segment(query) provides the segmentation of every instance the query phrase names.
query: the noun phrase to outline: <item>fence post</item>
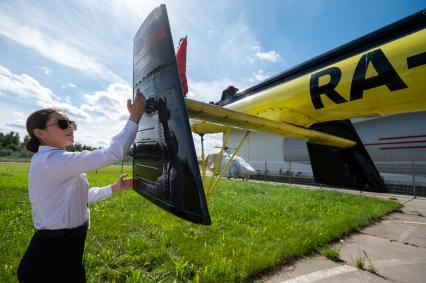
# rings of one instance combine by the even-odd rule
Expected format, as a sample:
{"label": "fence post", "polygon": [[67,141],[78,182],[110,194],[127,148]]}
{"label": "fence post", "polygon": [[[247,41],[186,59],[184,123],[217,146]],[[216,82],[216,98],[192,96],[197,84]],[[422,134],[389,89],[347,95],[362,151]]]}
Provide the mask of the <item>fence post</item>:
{"label": "fence post", "polygon": [[289,184],[291,184],[291,178],[292,172],[291,165],[291,161],[289,161]]}
{"label": "fence post", "polygon": [[267,180],[267,161],[265,161],[265,167],[264,176],[264,180]]}
{"label": "fence post", "polygon": [[414,161],[411,161],[411,168],[412,178],[413,192],[413,196],[415,200],[416,198],[416,193],[415,178],[414,165]]}

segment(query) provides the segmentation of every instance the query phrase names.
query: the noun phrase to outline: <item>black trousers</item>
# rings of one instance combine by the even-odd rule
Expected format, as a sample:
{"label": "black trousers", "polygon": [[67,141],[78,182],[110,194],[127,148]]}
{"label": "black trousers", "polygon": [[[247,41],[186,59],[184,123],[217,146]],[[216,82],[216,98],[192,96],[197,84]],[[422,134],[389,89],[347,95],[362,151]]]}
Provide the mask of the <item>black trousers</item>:
{"label": "black trousers", "polygon": [[27,249],[18,267],[18,279],[20,283],[35,282],[86,282],[85,271],[82,261],[85,241],[87,233],[87,226],[81,226],[73,229],[49,230],[39,230],[35,232]]}

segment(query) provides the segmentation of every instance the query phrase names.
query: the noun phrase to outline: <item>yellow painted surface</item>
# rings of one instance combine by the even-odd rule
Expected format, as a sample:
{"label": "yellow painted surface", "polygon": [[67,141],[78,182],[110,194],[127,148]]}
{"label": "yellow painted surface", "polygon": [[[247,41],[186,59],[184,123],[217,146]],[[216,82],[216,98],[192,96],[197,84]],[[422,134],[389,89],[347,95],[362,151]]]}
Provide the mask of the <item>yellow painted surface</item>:
{"label": "yellow painted surface", "polygon": [[[264,91],[237,101],[227,106],[232,109],[297,125],[308,127],[313,123],[359,117],[378,116],[426,110],[426,64],[408,70],[407,63],[407,57],[426,52],[426,29],[417,32],[387,43],[318,70]],[[350,101],[350,90],[355,69],[360,59],[363,55],[380,48],[408,88],[394,91],[390,91],[386,85],[370,89],[364,91],[362,99]],[[330,67],[339,67],[342,75],[340,81],[335,90],[345,98],[348,102],[340,104],[336,104],[325,95],[321,95],[321,99],[324,105],[323,109],[315,109],[312,102],[310,92],[310,81],[311,75]],[[370,63],[367,70],[366,78],[376,76],[377,72]],[[320,79],[320,86],[328,83],[327,77]]]}
{"label": "yellow painted surface", "polygon": [[[371,49],[294,79],[232,103],[221,109],[216,106],[186,99],[187,110],[190,117],[192,130],[196,133],[206,133],[223,132],[230,128],[238,128],[270,133],[308,140],[315,143],[340,147],[348,147],[354,145],[354,142],[330,135],[306,129],[314,123],[360,117],[381,116],[409,112],[426,111],[426,64],[408,69],[406,58],[426,52],[426,29],[419,31]],[[386,85],[364,90],[362,99],[350,101],[350,92],[355,69],[362,56],[378,49],[382,51],[398,75],[407,86],[407,88],[391,91]],[[334,90],[348,101],[337,105],[325,95],[320,95],[324,108],[315,109],[311,98],[310,81],[312,75],[330,67],[338,67],[341,71],[341,78]],[[370,62],[365,77],[366,79],[377,76],[377,72]],[[319,78],[319,87],[328,84],[330,80],[330,75]]]}

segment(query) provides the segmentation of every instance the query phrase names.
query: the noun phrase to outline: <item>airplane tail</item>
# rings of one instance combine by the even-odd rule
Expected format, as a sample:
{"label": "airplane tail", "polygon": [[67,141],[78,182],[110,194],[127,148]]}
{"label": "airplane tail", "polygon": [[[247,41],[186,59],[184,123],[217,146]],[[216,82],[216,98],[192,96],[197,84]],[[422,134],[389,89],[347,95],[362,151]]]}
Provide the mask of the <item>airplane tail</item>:
{"label": "airplane tail", "polygon": [[142,92],[146,98],[146,111],[140,122],[133,150],[133,174],[135,179],[133,189],[147,199],[167,211],[192,222],[207,225],[211,223],[194,146],[189,120],[184,101],[183,92],[174,50],[172,38],[165,5],[161,5],[154,10],[143,23],[137,33],[134,40],[133,69],[133,93]]}
{"label": "airplane tail", "polygon": [[349,148],[339,148],[322,145],[307,143],[309,155],[314,176],[316,182],[341,187],[345,187],[358,190],[384,193],[388,192],[385,184],[354,128],[350,120],[341,120],[314,124],[310,128],[317,131],[323,132],[351,140],[356,141],[357,145]]}

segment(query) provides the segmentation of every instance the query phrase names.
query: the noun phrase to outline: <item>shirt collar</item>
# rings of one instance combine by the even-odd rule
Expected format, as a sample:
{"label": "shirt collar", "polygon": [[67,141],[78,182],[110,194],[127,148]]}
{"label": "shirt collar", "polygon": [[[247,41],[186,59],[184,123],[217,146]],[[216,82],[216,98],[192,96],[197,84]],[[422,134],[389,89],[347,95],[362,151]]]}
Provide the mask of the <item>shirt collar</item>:
{"label": "shirt collar", "polygon": [[49,152],[47,151],[56,150],[63,150],[63,149],[55,147],[43,145],[40,145],[38,151],[38,153]]}

